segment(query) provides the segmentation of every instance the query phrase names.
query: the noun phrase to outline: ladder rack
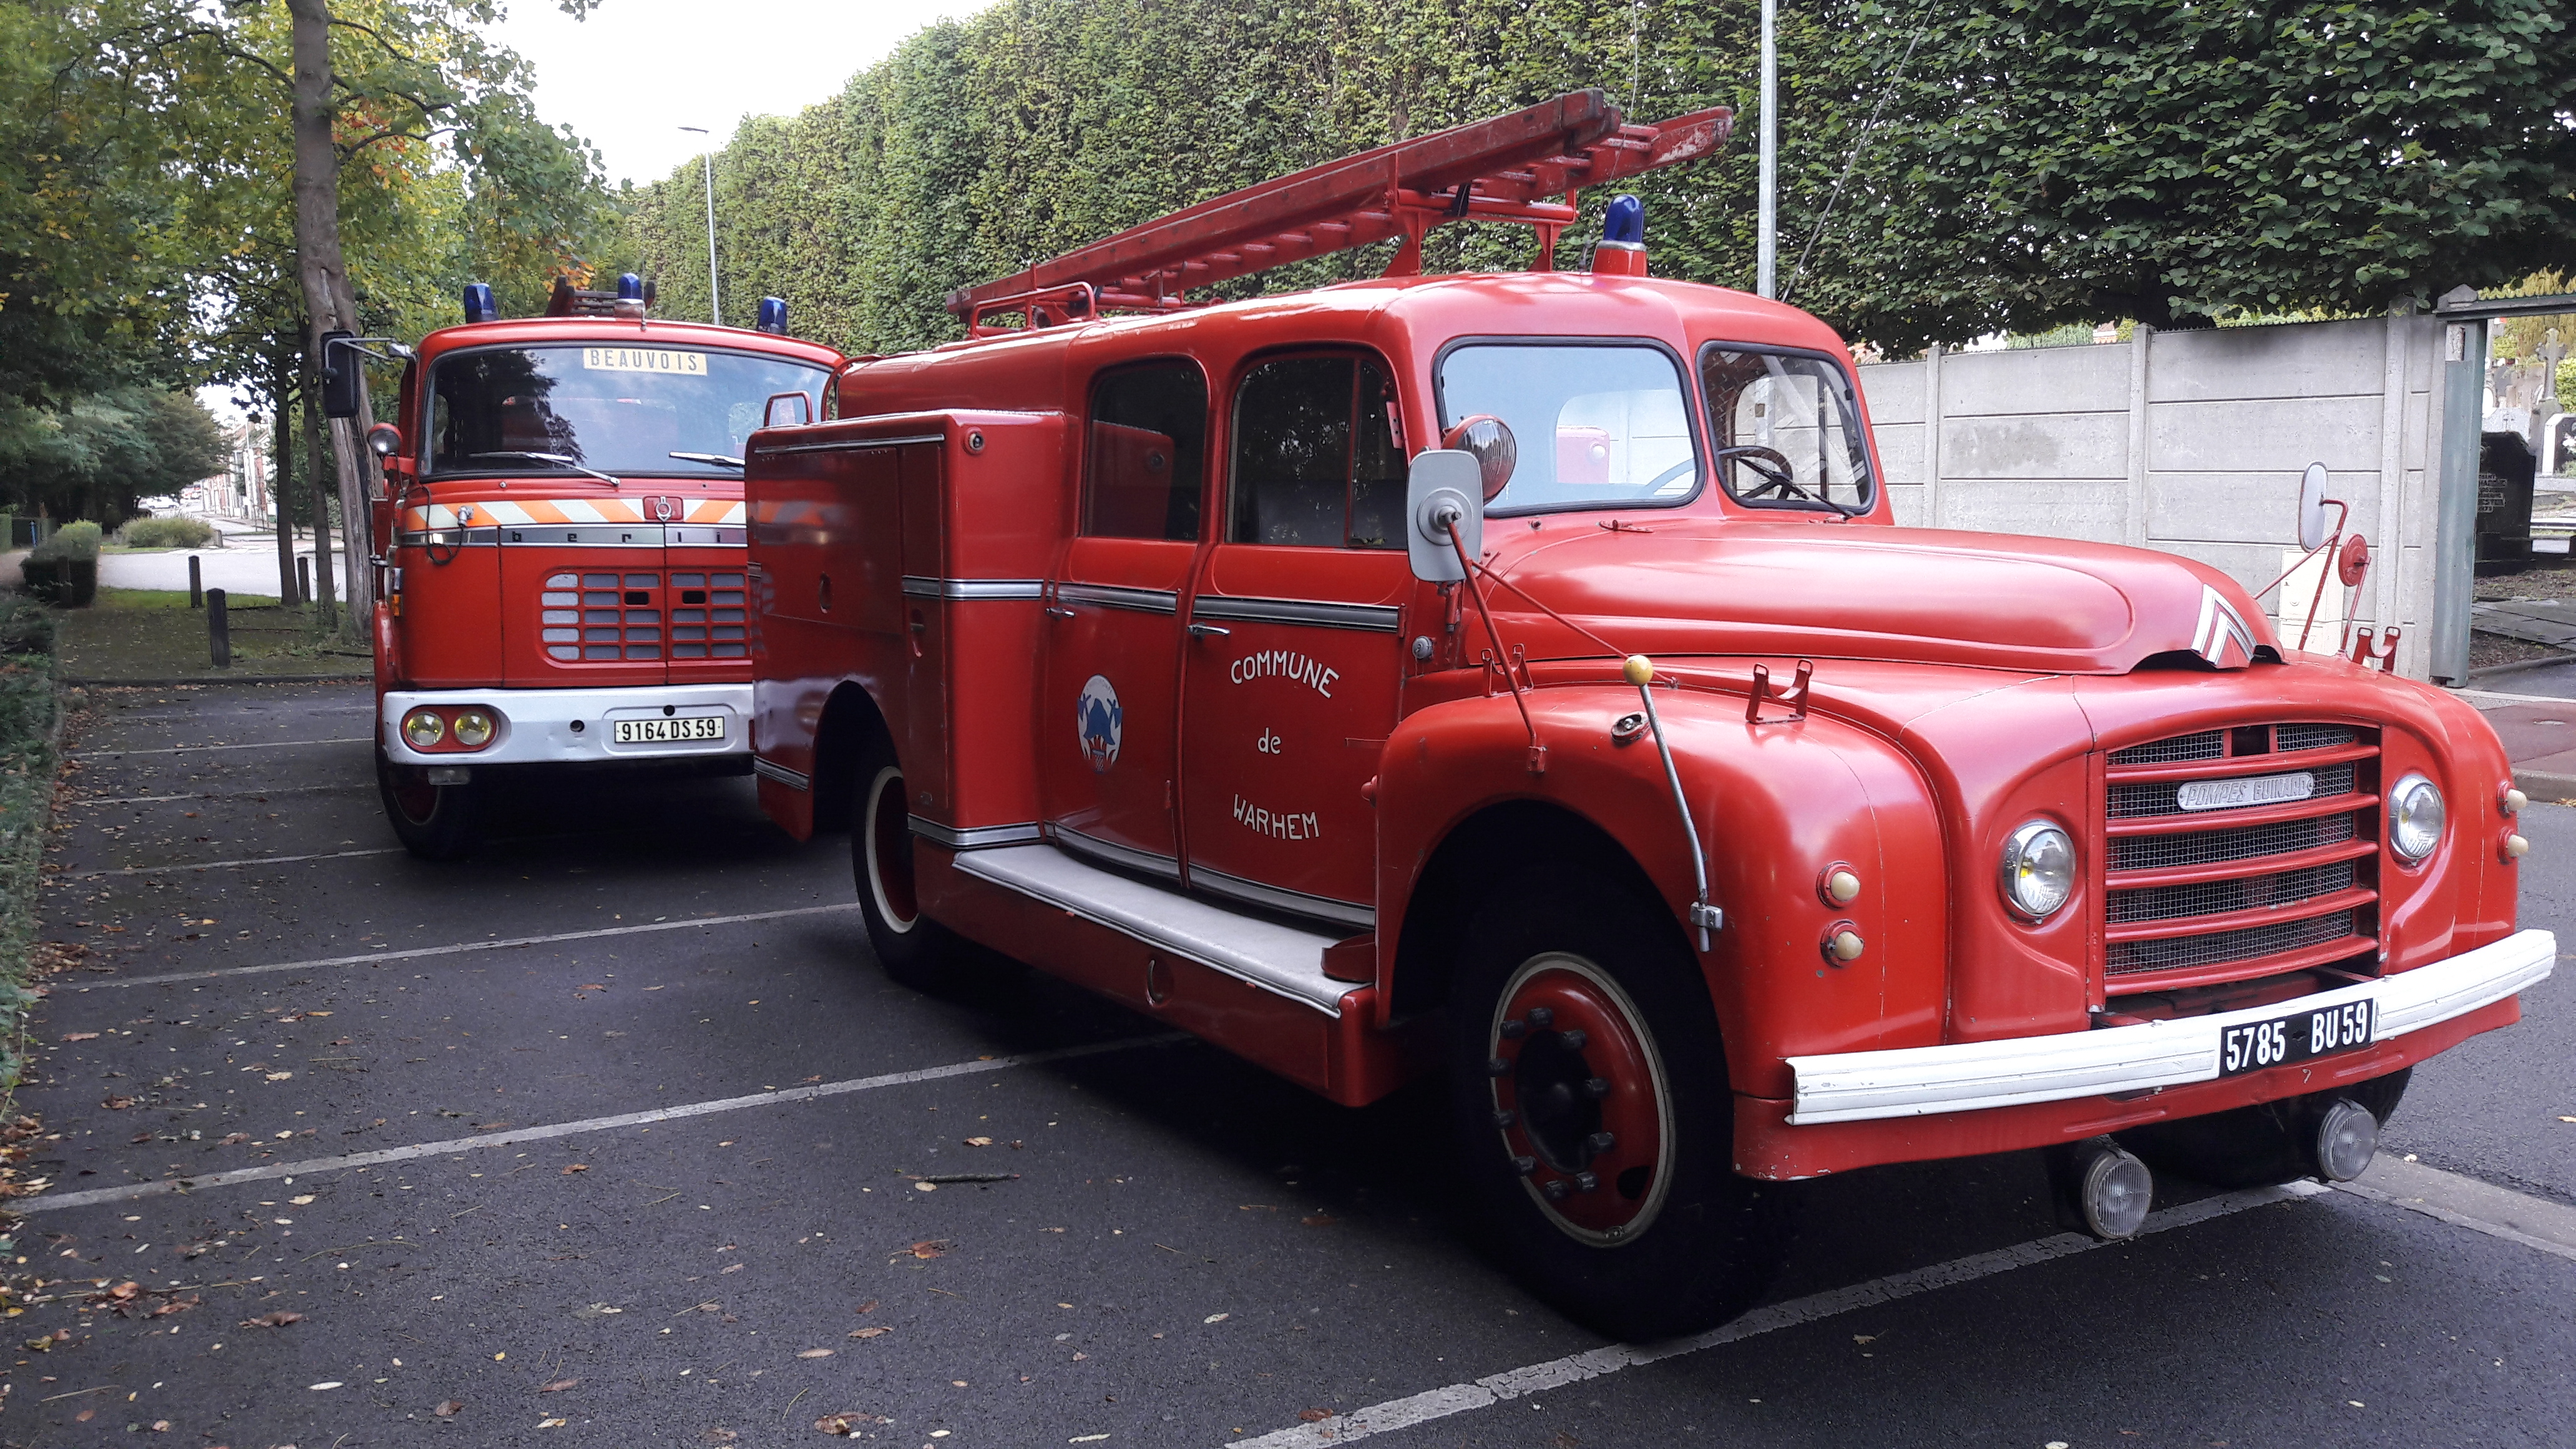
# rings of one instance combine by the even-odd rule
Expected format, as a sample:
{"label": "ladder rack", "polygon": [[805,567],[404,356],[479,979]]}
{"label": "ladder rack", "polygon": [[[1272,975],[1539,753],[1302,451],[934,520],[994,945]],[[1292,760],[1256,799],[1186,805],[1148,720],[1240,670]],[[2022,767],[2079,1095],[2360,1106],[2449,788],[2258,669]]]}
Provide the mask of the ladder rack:
{"label": "ladder rack", "polygon": [[1288,263],[1400,237],[1401,244],[1384,275],[1418,275],[1423,237],[1435,226],[1459,220],[1518,222],[1538,233],[1532,270],[1548,270],[1559,234],[1576,219],[1577,191],[1707,155],[1726,143],[1733,113],[1722,106],[1650,124],[1628,124],[1603,91],[1576,91],[1513,112],[1365,151],[1202,202],[1017,273],[950,293],[945,305],[978,337],[1084,319],[1103,310],[1163,312],[1206,305],[1184,294]]}

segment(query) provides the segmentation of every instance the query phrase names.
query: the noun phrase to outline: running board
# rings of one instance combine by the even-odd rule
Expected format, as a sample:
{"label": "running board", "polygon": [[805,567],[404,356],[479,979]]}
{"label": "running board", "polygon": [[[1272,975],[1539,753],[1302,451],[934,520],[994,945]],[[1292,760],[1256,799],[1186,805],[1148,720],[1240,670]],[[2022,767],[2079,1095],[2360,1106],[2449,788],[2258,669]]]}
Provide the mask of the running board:
{"label": "running board", "polygon": [[956,869],[1199,963],[1221,973],[1338,1018],[1343,997],[1356,987],[1323,974],[1324,953],[1338,937],[1300,929],[1212,904],[1177,890],[1090,865],[1051,845],[1037,844],[967,851],[955,857]]}

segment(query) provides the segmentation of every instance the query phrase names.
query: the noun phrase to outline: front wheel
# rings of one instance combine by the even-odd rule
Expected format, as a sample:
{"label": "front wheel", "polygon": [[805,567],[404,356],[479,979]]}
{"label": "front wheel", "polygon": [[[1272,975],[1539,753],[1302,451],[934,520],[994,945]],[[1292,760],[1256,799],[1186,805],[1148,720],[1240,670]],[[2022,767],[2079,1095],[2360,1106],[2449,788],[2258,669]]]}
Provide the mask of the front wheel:
{"label": "front wheel", "polygon": [[476,838],[474,787],[469,783],[440,785],[429,783],[425,768],[393,763],[380,749],[376,756],[377,777],[384,810],[400,842],[412,854],[425,860],[446,861],[457,859],[469,852]]}
{"label": "front wheel", "polygon": [[1732,1099],[1716,1020],[1699,972],[1667,912],[1605,878],[1532,870],[1488,898],[1469,933],[1449,1004],[1453,1117],[1468,1193],[1493,1252],[1527,1285],[1577,1321],[1624,1340],[1652,1339],[1704,1329],[1733,1317],[1754,1303],[1779,1263],[1786,1237],[1779,1190],[1735,1174],[1732,1157]]}

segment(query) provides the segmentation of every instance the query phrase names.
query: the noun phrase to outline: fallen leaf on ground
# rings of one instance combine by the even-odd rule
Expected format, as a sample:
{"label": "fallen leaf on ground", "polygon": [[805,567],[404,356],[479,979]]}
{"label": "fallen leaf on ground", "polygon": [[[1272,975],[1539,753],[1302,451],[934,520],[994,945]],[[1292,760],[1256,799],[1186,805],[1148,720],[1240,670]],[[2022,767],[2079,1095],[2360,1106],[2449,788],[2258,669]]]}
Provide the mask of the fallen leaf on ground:
{"label": "fallen leaf on ground", "polygon": [[316,1195],[312,1194],[296,1195],[288,1200],[291,1204],[299,1206],[312,1204],[316,1199]]}
{"label": "fallen leaf on ground", "polygon": [[172,1426],[169,1420],[155,1420],[150,1427],[153,1432],[167,1432]]}
{"label": "fallen leaf on ground", "polygon": [[76,1042],[97,1039],[101,1034],[97,1032],[73,1032],[67,1034],[61,1039],[65,1042]]}
{"label": "fallen leaf on ground", "polygon": [[880,1326],[871,1326],[852,1331],[847,1336],[852,1339],[869,1339],[888,1334],[893,1331],[890,1327]]}
{"label": "fallen leaf on ground", "polygon": [[76,1422],[86,1422],[95,1417],[96,1409],[83,1409],[74,1416]]}
{"label": "fallen leaf on ground", "polygon": [[587,983],[574,988],[583,991],[604,991],[608,989],[604,984]]}
{"label": "fallen leaf on ground", "polygon": [[541,1428],[564,1427],[568,1422],[567,1418],[560,1417],[550,1417],[539,1422],[535,1427]]}
{"label": "fallen leaf on ground", "polygon": [[743,1269],[748,1265],[739,1261],[720,1270],[720,1274],[729,1274]]}
{"label": "fallen leaf on ground", "polygon": [[130,1280],[116,1285],[109,1290],[108,1297],[120,1301],[130,1300],[140,1292],[140,1284]]}
{"label": "fallen leaf on ground", "polygon": [[1866,1345],[1876,1341],[1878,1336],[1869,1334],[1853,1334],[1853,1341],[1858,1345]]}
{"label": "fallen leaf on ground", "polygon": [[993,1139],[988,1136],[976,1136],[963,1139],[965,1145],[976,1147],[986,1147],[992,1145]]}
{"label": "fallen leaf on ground", "polygon": [[133,1097],[117,1096],[111,1096],[103,1099],[101,1106],[106,1110],[124,1110],[134,1105]]}
{"label": "fallen leaf on ground", "polygon": [[815,1348],[798,1352],[799,1359],[817,1359],[832,1356],[836,1351],[826,1348]]}
{"label": "fallen leaf on ground", "polygon": [[1328,1214],[1319,1213],[1301,1218],[1302,1225],[1313,1227],[1325,1227],[1337,1225],[1338,1220]]}
{"label": "fallen leaf on ground", "polygon": [[1320,1422],[1334,1417],[1334,1411],[1328,1408],[1309,1408],[1299,1411],[1298,1418],[1303,1422]]}
{"label": "fallen leaf on ground", "polygon": [[562,1175],[570,1175],[587,1172],[589,1168],[588,1164],[577,1163],[569,1165],[562,1169]]}
{"label": "fallen leaf on ground", "polygon": [[1202,1320],[1204,1324],[1213,1324],[1225,1321],[1230,1317],[1230,1313],[1221,1312],[1206,1317]]}
{"label": "fallen leaf on ground", "polygon": [[433,1412],[438,1418],[451,1418],[461,1411],[464,1406],[462,1401],[451,1399],[440,1403],[434,1407]]}
{"label": "fallen leaf on ground", "polygon": [[878,1300],[872,1299],[856,1306],[855,1312],[863,1314],[873,1311],[878,1305]]}
{"label": "fallen leaf on ground", "polygon": [[914,1258],[924,1260],[933,1259],[944,1255],[955,1246],[954,1240],[923,1240],[913,1243],[906,1251]]}
{"label": "fallen leaf on ground", "polygon": [[242,1327],[283,1327],[299,1321],[303,1315],[294,1311],[278,1310],[271,1313],[240,1321]]}
{"label": "fallen leaf on ground", "polygon": [[249,1134],[237,1131],[227,1135],[221,1139],[217,1145],[237,1145],[246,1143],[252,1140]]}
{"label": "fallen leaf on ground", "polygon": [[542,1393],[551,1393],[565,1391],[577,1385],[581,1381],[576,1378],[568,1378],[554,1381],[543,1385],[538,1391]]}

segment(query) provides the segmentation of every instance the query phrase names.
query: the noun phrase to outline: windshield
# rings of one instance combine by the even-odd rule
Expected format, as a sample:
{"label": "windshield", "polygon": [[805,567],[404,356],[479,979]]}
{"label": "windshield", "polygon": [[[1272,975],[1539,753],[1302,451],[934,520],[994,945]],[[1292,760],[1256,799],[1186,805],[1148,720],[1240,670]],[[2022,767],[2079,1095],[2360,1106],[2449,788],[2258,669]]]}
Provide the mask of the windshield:
{"label": "windshield", "polygon": [[1872,505],[1874,487],[1860,416],[1846,371],[1831,360],[1811,355],[1712,344],[1702,352],[1701,372],[1716,440],[1714,452],[1721,484],[1736,501],[1754,506],[1863,513]]}
{"label": "windshield", "polygon": [[613,475],[738,476],[739,467],[712,459],[740,460],[748,434],[761,425],[767,400],[776,393],[801,392],[817,400],[827,371],[813,363],[719,351],[591,344],[482,348],[443,357],[433,369],[427,446],[431,473],[543,471],[549,464],[495,454],[553,454]]}
{"label": "windshield", "polygon": [[1698,490],[1699,470],[1679,366],[1669,353],[1647,344],[1581,345],[1513,342],[1463,345],[1450,349],[1438,364],[1439,408],[1444,431],[1478,415],[1497,418],[1512,432],[1519,458],[1512,477],[1486,510],[1496,514],[1627,505],[1667,505],[1684,501]]}

